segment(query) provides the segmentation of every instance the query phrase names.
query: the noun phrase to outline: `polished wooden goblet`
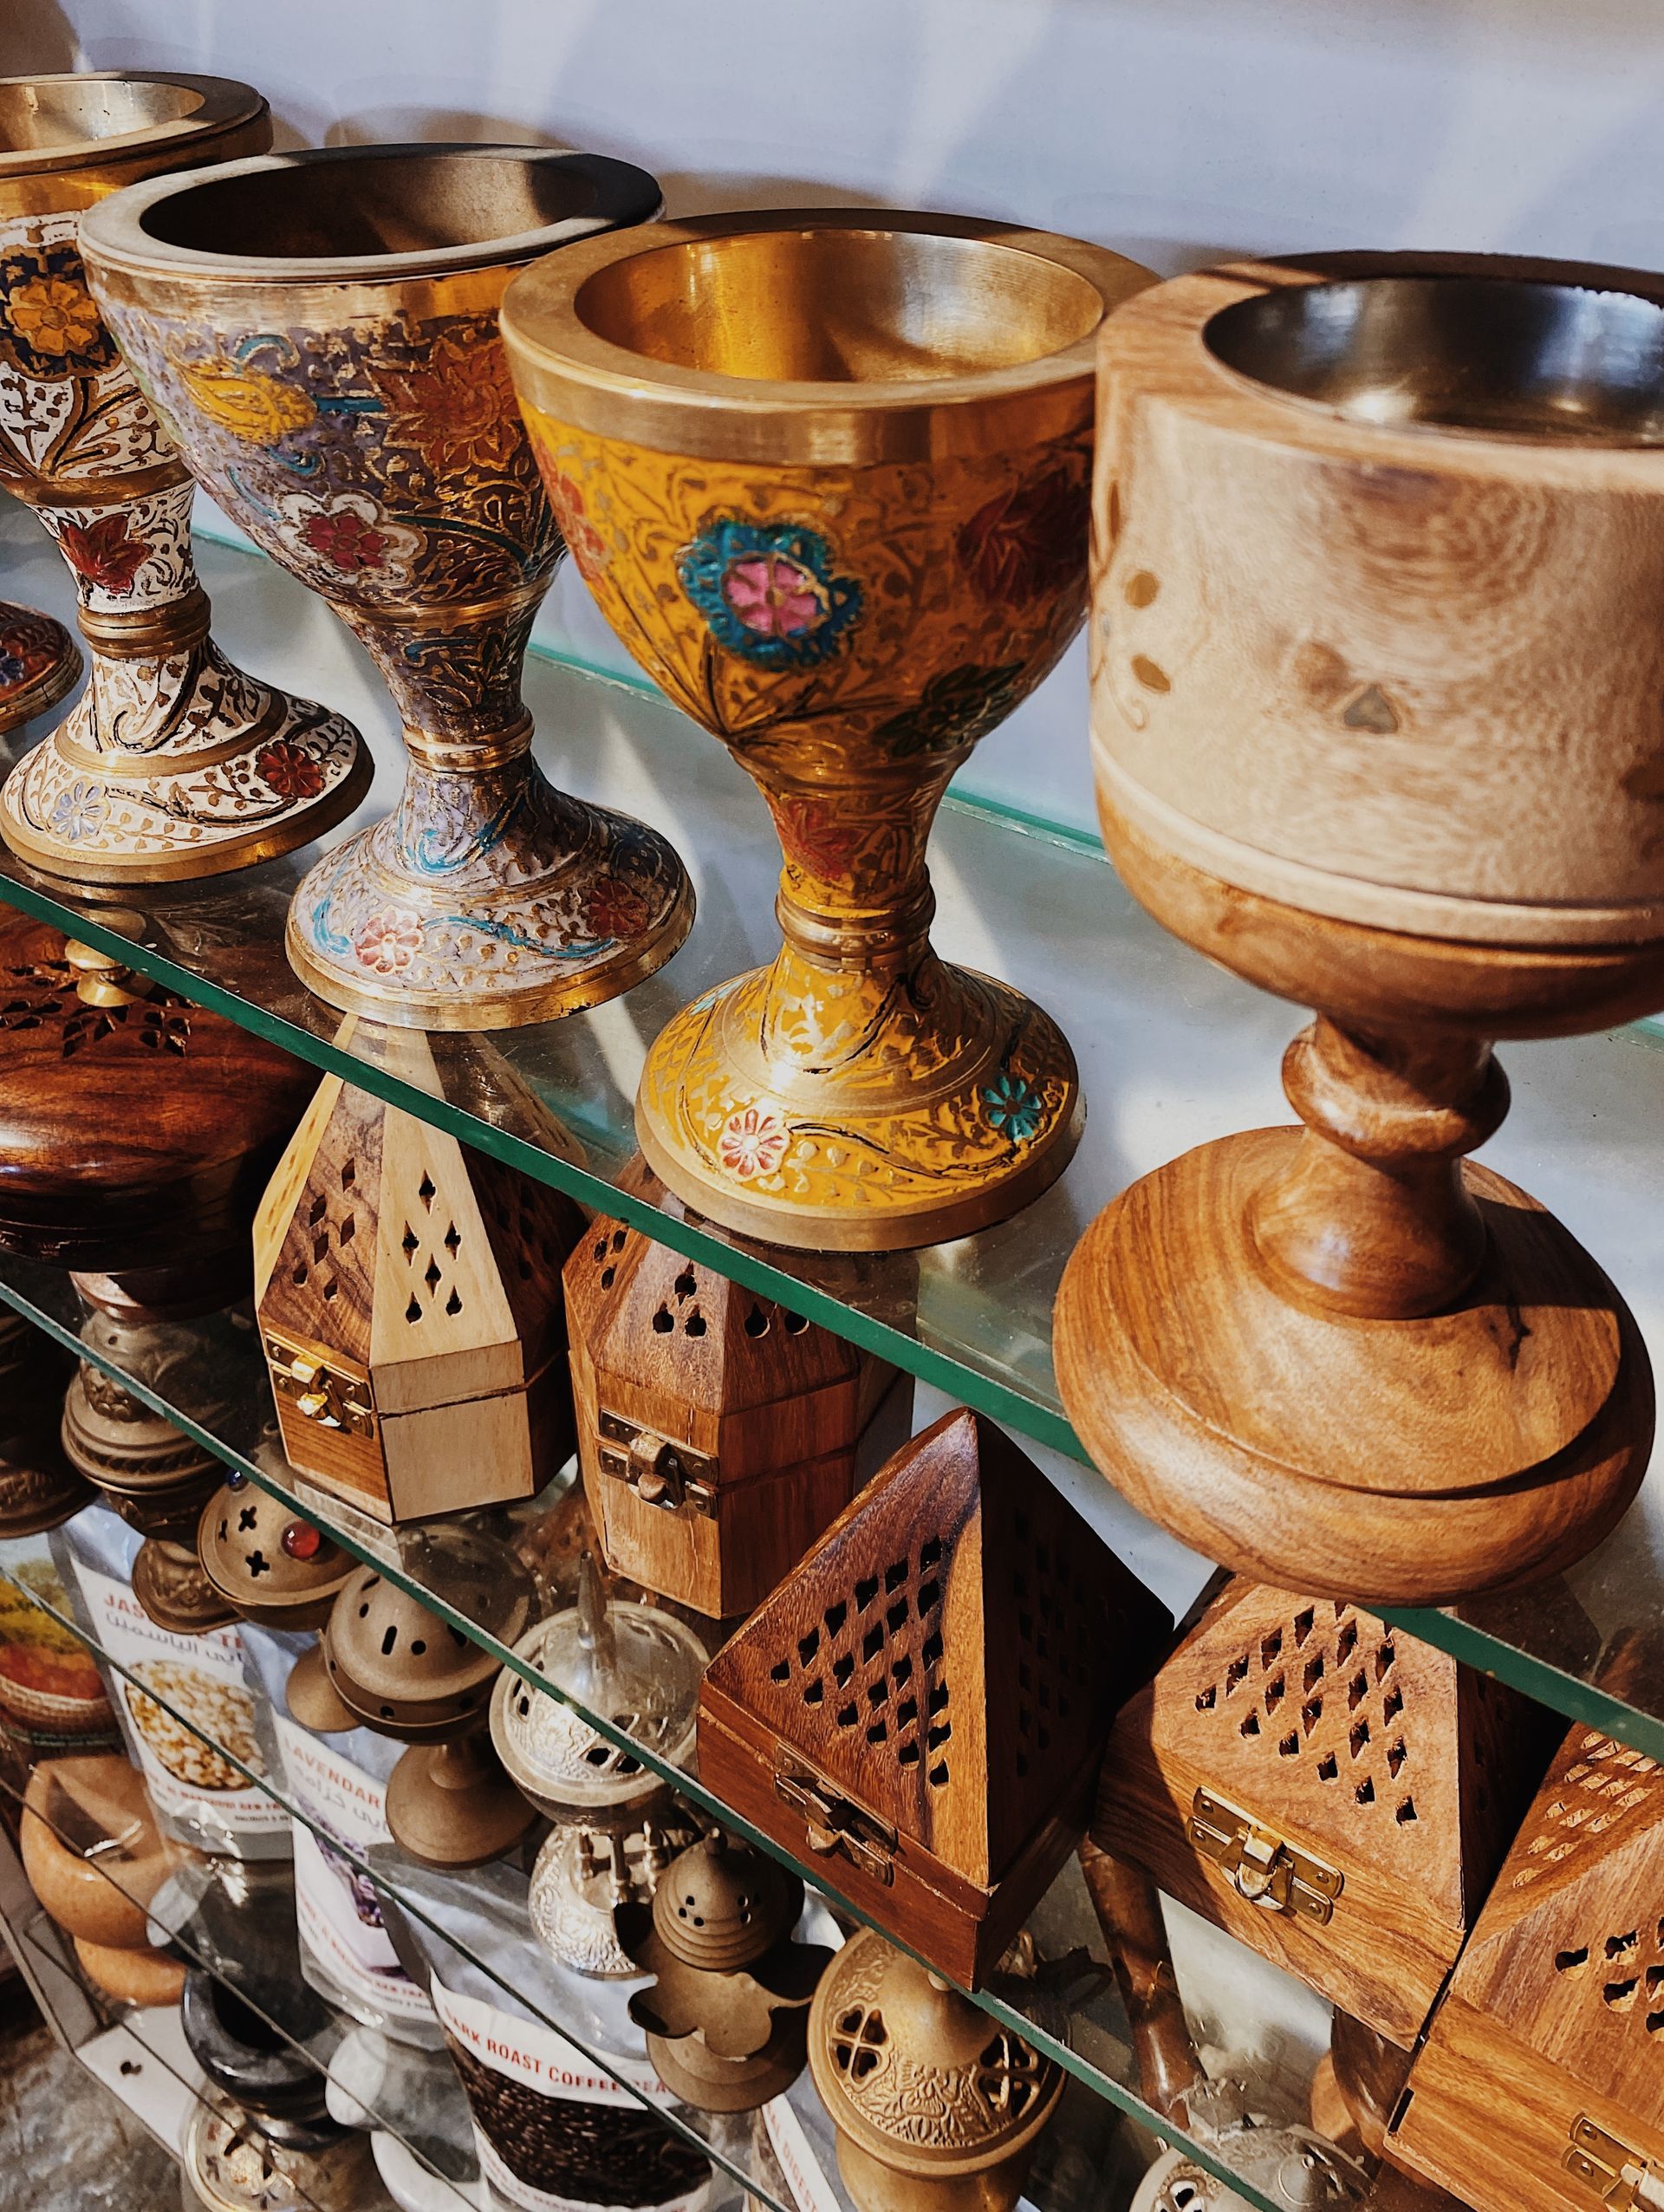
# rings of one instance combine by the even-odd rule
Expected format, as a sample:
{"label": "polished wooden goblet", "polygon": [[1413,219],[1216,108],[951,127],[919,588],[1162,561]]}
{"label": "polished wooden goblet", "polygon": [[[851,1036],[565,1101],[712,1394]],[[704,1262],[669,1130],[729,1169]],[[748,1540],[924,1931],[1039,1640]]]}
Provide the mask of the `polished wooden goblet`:
{"label": "polished wooden goblet", "polygon": [[931,948],[926,836],[950,777],[1052,667],[1083,619],[1093,337],[1109,309],[1150,278],[1120,256],[1069,239],[943,215],[816,211],[715,217],[586,243],[518,277],[503,304],[508,356],[556,512],[582,575],[619,636],[672,700],[720,738],[764,790],[784,852],[777,913],[786,940],[773,964],[701,994],[656,1039],[637,1092],[637,1135],[652,1169],[691,1207],[734,1230],[806,1249],[897,1249],[959,1235],[1010,1214],[1051,1183],[1072,1155],[1082,1119],[1074,1055],[1052,1019],[1009,985],[944,963]]}
{"label": "polished wooden goblet", "polygon": [[288,953],[302,979],[331,1004],[401,1027],[475,1030],[538,1021],[610,999],[667,960],[691,926],[692,894],[670,845],[640,823],[557,792],[534,763],[521,678],[526,639],[562,549],[516,407],[497,331],[497,304],[514,268],[592,232],[650,219],[660,204],[655,180],[634,166],[566,150],[434,145],[341,148],[228,165],[202,176],[158,179],[102,205],[82,225],[94,291],[140,379],[196,474],[264,550],[330,602],[371,652],[402,716],[408,760],[398,811],[335,846],[304,879],[289,909]]}
{"label": "polished wooden goblet", "polygon": [[1466,1155],[1497,1129],[1509,1098],[1490,1040],[1592,1031],[1664,1004],[1664,853],[1660,701],[1664,695],[1664,287],[1582,266],[1351,257],[1338,264],[1245,266],[1181,278],[1131,303],[1104,333],[1095,507],[1094,743],[1103,836],[1129,888],[1165,926],[1239,975],[1319,1011],[1284,1060],[1284,1085],[1305,1129],[1256,1130],[1204,1146],[1137,1182],[1094,1223],[1069,1263],[1056,1309],[1056,1367],[1066,1405],[1093,1458],[1138,1505],[1209,1555],[1280,1587],[1411,1604],[1529,1581],[1576,1560],[1615,1525],[1642,1478],[1654,1428],[1652,1374],[1632,1317],[1596,1263],[1540,1204]]}
{"label": "polished wooden goblet", "polygon": [[[300,847],[353,810],[368,786],[371,765],[355,729],[340,716],[256,680],[225,659],[209,634],[210,606],[192,566],[189,524],[194,488],[183,462],[144,399],[88,290],[77,234],[83,211],[134,181],[260,151],[271,142],[267,103],[248,85],[151,71],[0,78],[0,482],[33,509],[73,571],[92,667],[88,687],[66,719],[13,773],[0,793],[0,835],[36,868],[86,882],[149,882],[211,875]],[[31,714],[73,685],[79,662],[32,691]]]}

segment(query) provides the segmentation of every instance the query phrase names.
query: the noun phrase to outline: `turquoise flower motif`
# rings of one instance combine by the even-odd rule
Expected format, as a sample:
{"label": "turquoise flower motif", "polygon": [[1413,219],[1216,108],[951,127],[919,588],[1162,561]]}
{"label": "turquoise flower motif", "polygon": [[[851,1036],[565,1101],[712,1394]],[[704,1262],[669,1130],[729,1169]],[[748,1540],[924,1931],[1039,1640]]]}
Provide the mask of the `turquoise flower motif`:
{"label": "turquoise flower motif", "polygon": [[861,611],[863,594],[856,580],[835,574],[834,551],[820,534],[795,525],[757,525],[728,517],[710,519],[678,556],[679,581],[720,647],[765,668],[809,667],[826,660]]}
{"label": "turquoise flower motif", "polygon": [[1043,1106],[1039,1093],[1029,1083],[1006,1071],[980,1093],[990,1124],[1017,1143],[1026,1143],[1037,1133],[1043,1117]]}
{"label": "turquoise flower motif", "polygon": [[59,795],[50,812],[51,828],[68,843],[76,843],[95,834],[107,817],[107,805],[104,787],[98,783],[78,779]]}

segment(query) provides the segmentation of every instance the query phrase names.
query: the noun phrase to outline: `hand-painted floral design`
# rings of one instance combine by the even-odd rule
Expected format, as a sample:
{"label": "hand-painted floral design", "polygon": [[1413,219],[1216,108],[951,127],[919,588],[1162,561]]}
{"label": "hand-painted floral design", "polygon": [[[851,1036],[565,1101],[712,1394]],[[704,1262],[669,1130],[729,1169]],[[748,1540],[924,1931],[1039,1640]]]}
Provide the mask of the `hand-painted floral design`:
{"label": "hand-painted floral design", "polygon": [[258,446],[270,447],[310,425],[316,419],[316,406],[305,392],[276,376],[219,360],[179,364],[178,374],[196,407],[212,421],[235,436]]}
{"label": "hand-painted floral design", "polygon": [[732,1114],[721,1129],[718,1142],[718,1154],[724,1168],[742,1180],[773,1173],[778,1167],[790,1144],[790,1132],[777,1115],[752,1105]]}
{"label": "hand-painted floral design", "polygon": [[967,749],[1004,719],[1022,696],[1024,669],[1019,662],[989,668],[966,667],[947,670],[927,683],[918,703],[881,723],[874,733],[897,758]]}
{"label": "hand-painted floral design", "polygon": [[591,576],[605,566],[609,550],[601,534],[588,517],[583,492],[579,485],[556,464],[542,440],[538,446],[539,464],[547,492],[565,543],[582,572]]}
{"label": "hand-painted floral design", "polygon": [[323,777],[317,762],[307,751],[289,740],[279,739],[263,747],[257,755],[254,764],[257,776],[280,797],[291,800],[308,799],[318,796],[323,787]]}
{"label": "hand-painted floral design", "polygon": [[842,876],[863,841],[863,828],[842,816],[829,801],[800,794],[785,794],[776,800],[775,816],[777,832],[788,861],[825,880]]}
{"label": "hand-painted floral design", "polygon": [[503,347],[495,335],[451,332],[437,336],[423,365],[402,368],[378,363],[373,374],[388,405],[387,443],[416,452],[436,477],[480,472],[501,472],[510,469],[522,446],[524,433]]}
{"label": "hand-painted floral design", "polygon": [[1043,1101],[1031,1085],[1006,1070],[980,1094],[989,1123],[1017,1143],[1027,1142],[1037,1133],[1044,1116]]}
{"label": "hand-painted floral design", "polygon": [[794,525],[760,525],[720,516],[706,522],[678,556],[678,578],[719,646],[766,668],[804,667],[825,661],[861,611],[862,592],[856,580],[836,574],[834,551],[819,533]]}
{"label": "hand-painted floral design", "polygon": [[593,937],[626,940],[646,929],[651,916],[651,905],[643,891],[619,877],[605,874],[595,878],[589,888],[587,908],[588,929]]}
{"label": "hand-painted floral design", "polygon": [[389,975],[406,967],[423,947],[421,919],[411,909],[387,908],[364,920],[354,935],[354,950],[360,963],[379,975]]}
{"label": "hand-painted floral design", "polygon": [[1021,484],[985,504],[959,530],[956,542],[959,556],[981,597],[995,606],[1024,608],[1077,584],[1083,591],[1087,570],[1089,497],[1087,481],[1060,466],[1030,483]]}
{"label": "hand-painted floral design", "polygon": [[85,285],[79,255],[72,246],[15,251],[0,259],[0,326],[24,372],[46,378],[101,374],[118,360],[115,347]]}
{"label": "hand-painted floral design", "polygon": [[79,576],[110,595],[125,597],[133,594],[138,573],[152,550],[143,539],[132,535],[127,517],[120,512],[103,517],[90,524],[63,523],[57,531],[58,543],[68,562]]}
{"label": "hand-painted floral design", "polygon": [[421,534],[414,528],[388,521],[376,500],[358,492],[340,492],[323,501],[302,494],[289,495],[277,503],[291,537],[335,576],[395,580],[405,576],[421,544]]}
{"label": "hand-painted floral design", "polygon": [[104,786],[94,781],[78,779],[60,793],[51,810],[50,820],[52,830],[68,843],[79,843],[95,835],[107,816],[107,802]]}

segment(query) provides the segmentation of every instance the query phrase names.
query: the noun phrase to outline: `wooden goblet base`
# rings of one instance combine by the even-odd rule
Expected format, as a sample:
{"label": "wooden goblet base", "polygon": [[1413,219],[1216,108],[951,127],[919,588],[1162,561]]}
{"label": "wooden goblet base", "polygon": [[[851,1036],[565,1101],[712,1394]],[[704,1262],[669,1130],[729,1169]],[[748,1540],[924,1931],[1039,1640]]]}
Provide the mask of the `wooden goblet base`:
{"label": "wooden goblet base", "polygon": [[1137,1182],[1097,1218],[1071,1257],[1056,1304],[1056,1363],[1062,1395],[1088,1451],[1136,1506],[1210,1557],[1262,1581],[1381,1604],[1435,1604],[1540,1578],[1577,1560],[1609,1531],[1634,1497],[1645,1469],[1654,1418],[1650,1371],[1633,1318],[1596,1264],[1544,1208],[1487,1168],[1466,1163],[1461,1172],[1486,1229],[1486,1254],[1470,1288],[1439,1311],[1407,1318],[1370,1318],[1304,1303],[1293,1279],[1267,1265],[1250,1226],[1258,1198],[1291,1171],[1299,1129],[1246,1132],[1196,1149]]}
{"label": "wooden goblet base", "polygon": [[463,1870],[483,1865],[505,1853],[523,1838],[536,1817],[534,1809],[508,1779],[485,1742],[477,1734],[444,1744],[413,1746],[402,1756],[389,1781],[386,1805],[388,1826],[396,1841],[411,1857],[434,1868]]}

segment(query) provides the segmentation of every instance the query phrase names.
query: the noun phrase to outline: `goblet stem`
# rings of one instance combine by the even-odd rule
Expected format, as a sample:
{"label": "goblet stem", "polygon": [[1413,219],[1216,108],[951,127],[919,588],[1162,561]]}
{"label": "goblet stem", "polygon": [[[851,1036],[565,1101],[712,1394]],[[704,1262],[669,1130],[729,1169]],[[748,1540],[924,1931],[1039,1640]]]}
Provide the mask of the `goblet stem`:
{"label": "goblet stem", "polygon": [[1460,1159],[1494,1133],[1508,1111],[1509,1086],[1486,1042],[1459,1037],[1365,1032],[1321,1017],[1290,1046],[1283,1065],[1285,1091],[1307,1129],[1289,1167],[1259,1191],[1251,1208],[1251,1227],[1258,1252],[1296,1295],[1328,1311],[1373,1318],[1408,1318],[1434,1313],[1457,1300],[1478,1275],[1487,1247],[1484,1220],[1463,1179]]}

